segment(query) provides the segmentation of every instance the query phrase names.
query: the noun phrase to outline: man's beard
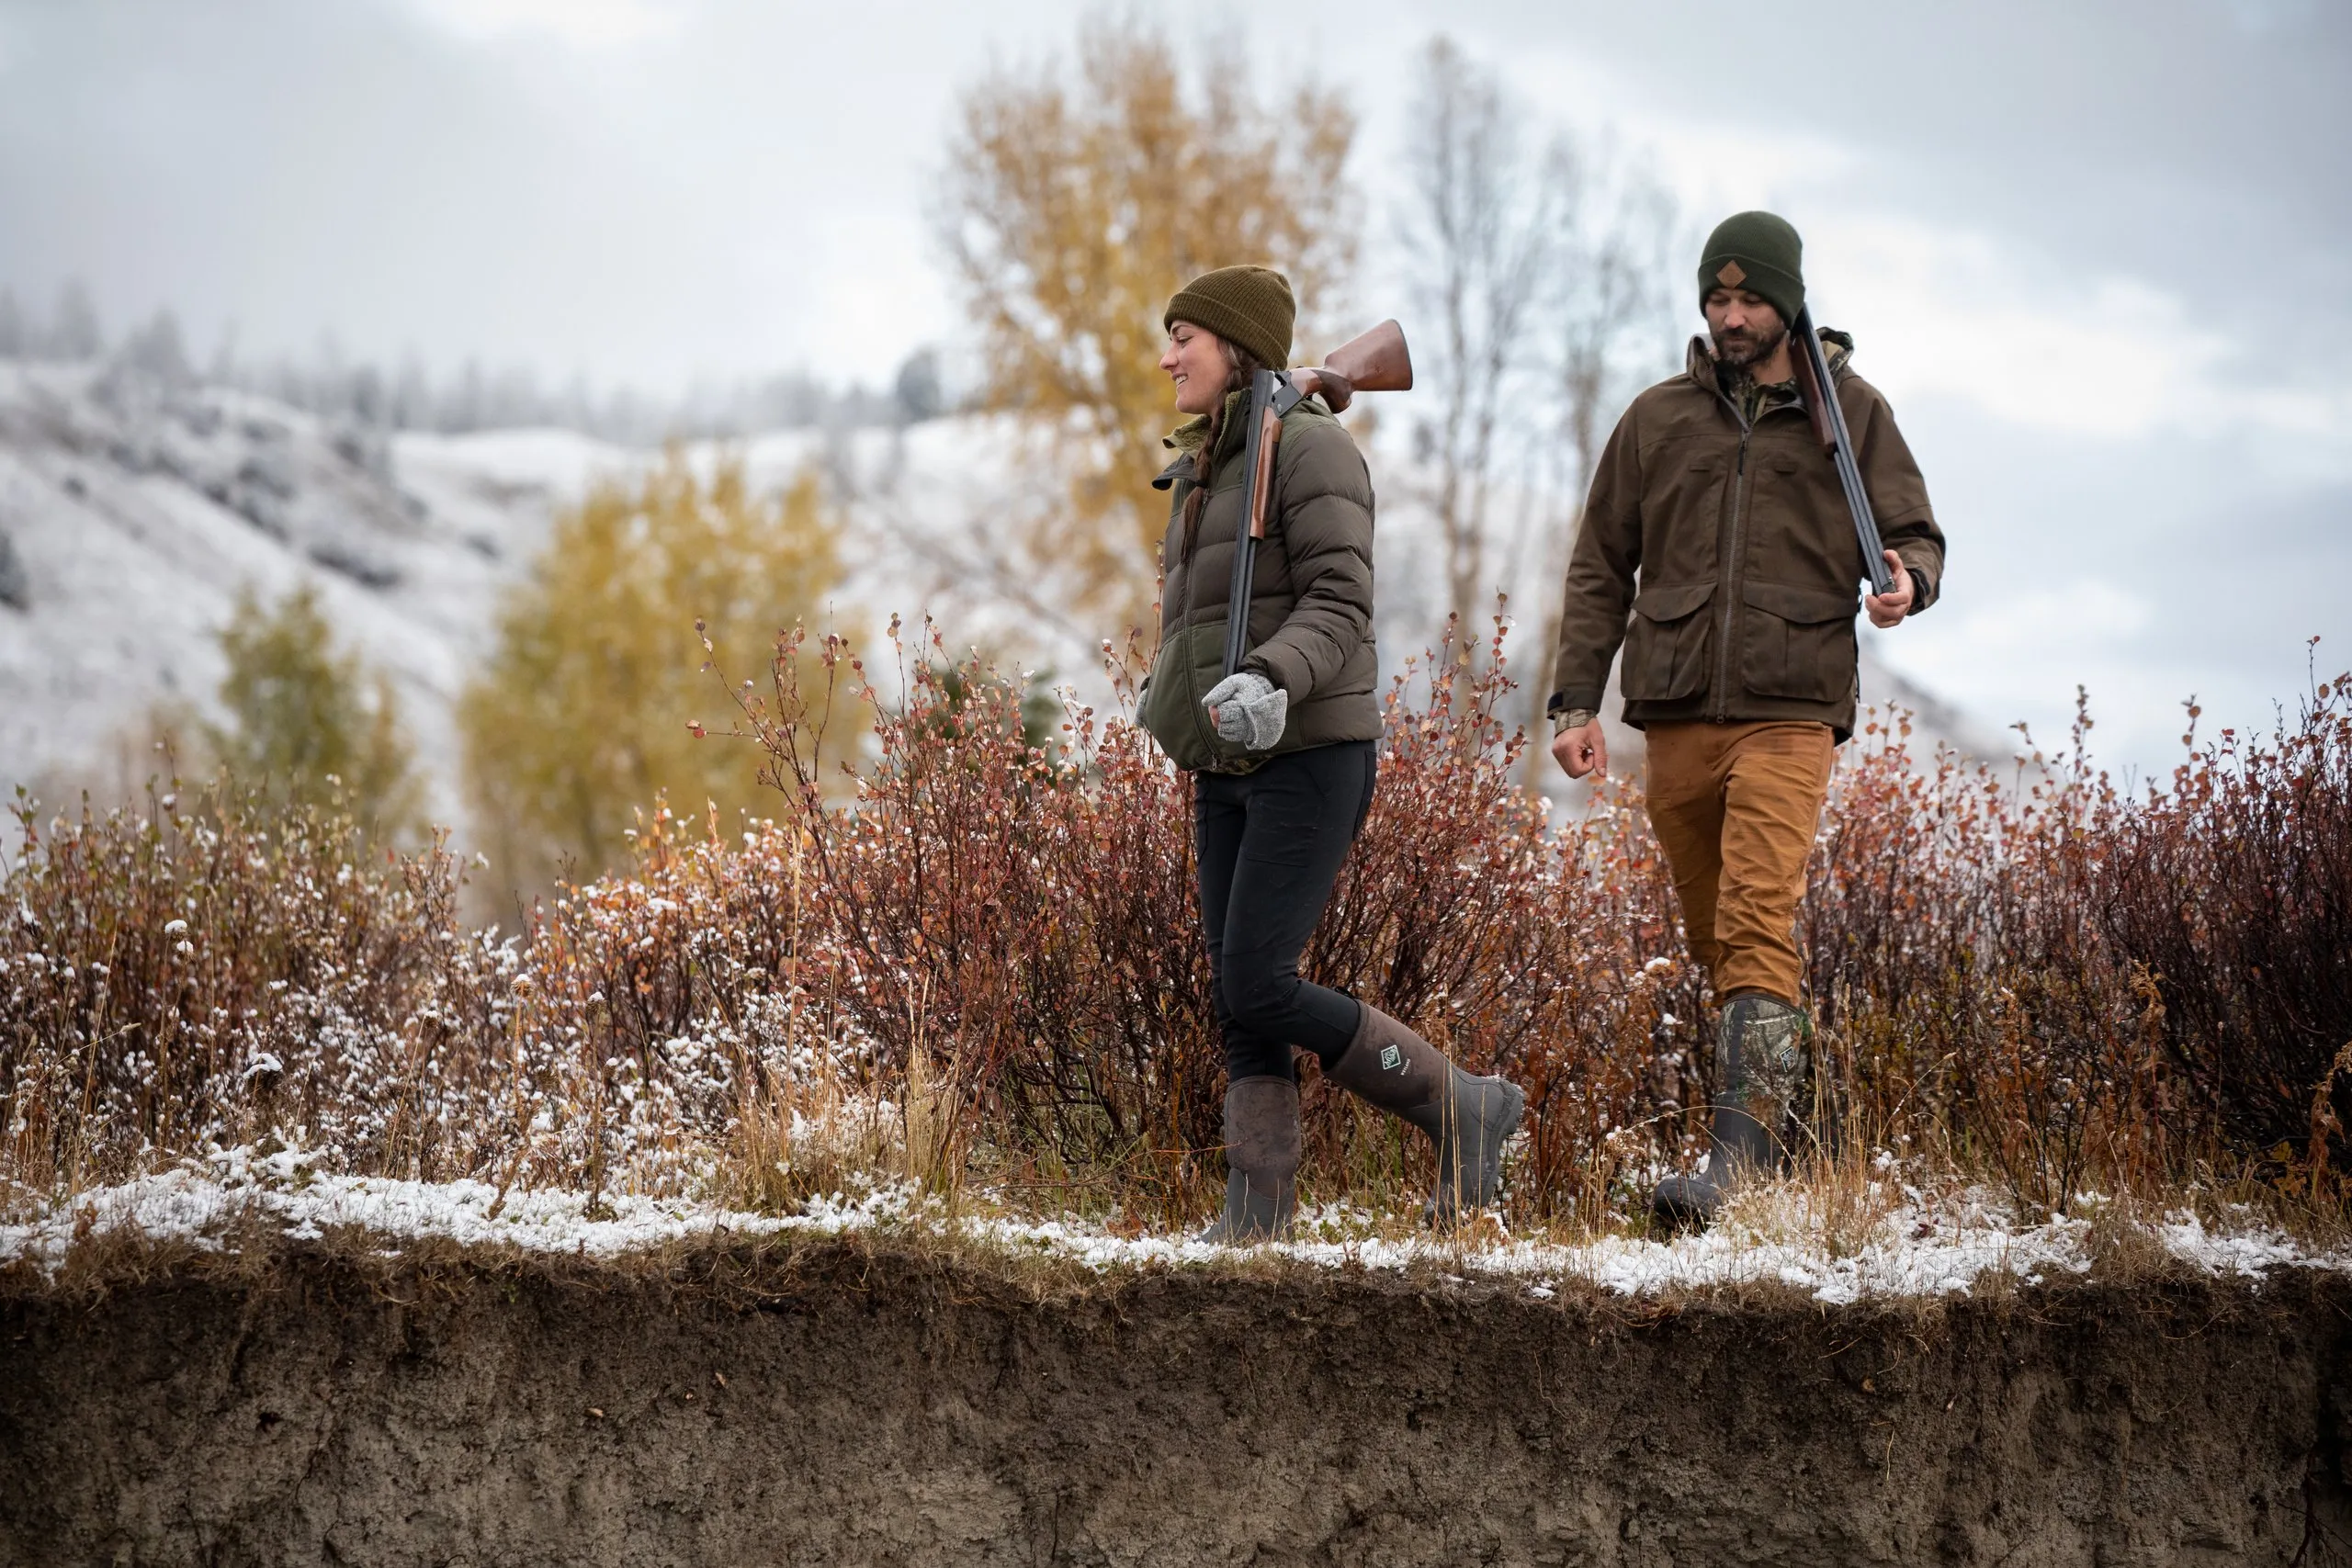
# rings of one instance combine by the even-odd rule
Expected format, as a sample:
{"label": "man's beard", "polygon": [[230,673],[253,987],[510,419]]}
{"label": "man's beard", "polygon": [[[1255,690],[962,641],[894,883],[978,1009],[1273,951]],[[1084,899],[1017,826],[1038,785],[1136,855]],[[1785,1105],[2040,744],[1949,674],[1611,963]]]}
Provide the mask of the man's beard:
{"label": "man's beard", "polygon": [[1719,363],[1731,369],[1746,370],[1771,357],[1787,337],[1787,329],[1783,325],[1766,337],[1749,329],[1717,331],[1711,333]]}

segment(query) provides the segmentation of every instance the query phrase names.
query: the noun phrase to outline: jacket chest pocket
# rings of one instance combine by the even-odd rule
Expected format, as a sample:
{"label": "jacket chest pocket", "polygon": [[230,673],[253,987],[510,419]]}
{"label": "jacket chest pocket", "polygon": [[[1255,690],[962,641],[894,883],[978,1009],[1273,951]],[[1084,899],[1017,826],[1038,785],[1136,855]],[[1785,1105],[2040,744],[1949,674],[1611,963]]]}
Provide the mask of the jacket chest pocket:
{"label": "jacket chest pocket", "polygon": [[1729,502],[1730,479],[1736,462],[1733,453],[1687,448],[1660,457],[1643,492],[1641,555],[1645,572],[1668,586],[1691,584],[1718,575],[1718,536]]}
{"label": "jacket chest pocket", "polygon": [[1755,479],[1744,547],[1745,570],[1770,583],[1857,581],[1860,576],[1851,519],[1833,461],[1815,446],[1794,450],[1781,449],[1760,455],[1754,467]]}
{"label": "jacket chest pocket", "polygon": [[1646,585],[1635,598],[1624,644],[1621,678],[1623,692],[1627,700],[1668,701],[1692,696],[1703,689],[1707,680],[1711,618],[1705,612],[1716,591],[1713,581]]}
{"label": "jacket chest pocket", "polygon": [[1858,654],[1854,619],[1860,605],[1852,593],[1752,580],[1743,585],[1744,611],[1739,666],[1746,689],[1756,695],[1819,702],[1841,702],[1854,688]]}

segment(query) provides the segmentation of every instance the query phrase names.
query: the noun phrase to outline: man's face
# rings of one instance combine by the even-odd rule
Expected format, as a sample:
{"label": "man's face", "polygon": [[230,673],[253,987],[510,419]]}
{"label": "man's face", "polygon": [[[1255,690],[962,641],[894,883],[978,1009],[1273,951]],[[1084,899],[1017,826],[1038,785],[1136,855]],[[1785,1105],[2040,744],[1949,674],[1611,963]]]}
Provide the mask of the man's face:
{"label": "man's face", "polygon": [[1772,355],[1786,336],[1786,326],[1776,309],[1760,296],[1747,290],[1718,287],[1708,292],[1702,306],[1719,363],[1732,368],[1748,368]]}

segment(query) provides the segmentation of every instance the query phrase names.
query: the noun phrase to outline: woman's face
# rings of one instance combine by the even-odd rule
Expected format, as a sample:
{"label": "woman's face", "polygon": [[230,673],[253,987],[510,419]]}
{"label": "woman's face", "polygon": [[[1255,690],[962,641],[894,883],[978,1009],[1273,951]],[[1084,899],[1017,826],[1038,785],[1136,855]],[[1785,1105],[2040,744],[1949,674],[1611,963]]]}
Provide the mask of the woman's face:
{"label": "woman's face", "polygon": [[1196,416],[1209,413],[1218,406],[1225,391],[1229,371],[1221,338],[1204,328],[1180,320],[1172,325],[1166,351],[1159,363],[1173,382],[1176,406],[1180,412]]}

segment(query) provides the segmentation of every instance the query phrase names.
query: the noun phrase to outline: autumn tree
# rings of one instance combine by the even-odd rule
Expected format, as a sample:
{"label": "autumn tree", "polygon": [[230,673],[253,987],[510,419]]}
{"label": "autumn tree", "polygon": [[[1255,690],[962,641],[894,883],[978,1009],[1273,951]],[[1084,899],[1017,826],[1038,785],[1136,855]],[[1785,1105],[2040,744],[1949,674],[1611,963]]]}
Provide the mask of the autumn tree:
{"label": "autumn tree", "polygon": [[1023,543],[1031,562],[1053,562],[1091,610],[1140,622],[1149,601],[1164,514],[1148,483],[1167,460],[1160,438],[1176,422],[1167,380],[1158,370],[1165,301],[1185,280],[1210,267],[1250,261],[1288,273],[1302,306],[1301,342],[1318,342],[1354,256],[1354,197],[1343,173],[1356,122],[1339,95],[1305,83],[1285,96],[1258,96],[1235,42],[1182,51],[1164,36],[1094,24],[1081,35],[1074,72],[1058,63],[992,73],[964,95],[937,219],[944,241],[983,331],[984,407],[1023,414],[1069,496],[1069,513],[1049,513]]}
{"label": "autumn tree", "polygon": [[[1493,608],[1498,589],[1531,596],[1536,611],[1510,643],[1531,732],[1543,739],[1552,653],[1560,629],[1562,581],[1595,460],[1617,413],[1638,388],[1670,373],[1686,239],[1677,205],[1644,157],[1608,130],[1543,130],[1532,109],[1505,85],[1500,73],[1440,35],[1423,48],[1410,114],[1400,232],[1423,381],[1414,428],[1419,486],[1436,524],[1448,609],[1473,626]],[[1530,749],[1528,784],[1540,784],[1549,758],[1541,745]]]}
{"label": "autumn tree", "polygon": [[[1432,330],[1421,333],[1426,400],[1416,434],[1442,555],[1448,610],[1470,627],[1492,604],[1498,560],[1489,520],[1501,461],[1524,423],[1538,363],[1532,325],[1556,266],[1562,193],[1559,163],[1527,146],[1525,109],[1506,92],[1495,73],[1472,62],[1449,39],[1440,36],[1422,51],[1405,160],[1409,193],[1402,222],[1408,283],[1417,317]],[[1474,651],[1481,640],[1475,632],[1464,643]]]}
{"label": "autumn tree", "polygon": [[250,588],[240,590],[230,623],[217,636],[229,667],[218,693],[230,722],[202,725],[200,734],[217,763],[239,783],[288,804],[320,804],[339,799],[356,819],[390,837],[421,827],[420,784],[413,769],[413,749],[388,678],[366,671],[356,654],[338,649],[313,587],[306,582],[273,606],[265,606]]}
{"label": "autumn tree", "polygon": [[707,661],[695,622],[702,621],[722,668],[752,675],[765,669],[778,634],[820,616],[838,575],[838,526],[814,472],[805,472],[779,495],[760,496],[748,484],[740,460],[722,462],[707,480],[676,451],[638,484],[604,483],[560,519],[526,580],[514,590],[500,616],[496,652],[458,704],[466,777],[493,862],[507,886],[540,891],[560,875],[592,876],[619,862],[638,813],[663,793],[677,810],[700,814],[707,802],[727,819],[761,803],[757,749],[719,736],[697,739],[688,725],[705,719],[715,730],[733,716]]}
{"label": "autumn tree", "polygon": [[[1575,536],[1602,446],[1621,412],[1641,388],[1672,374],[1694,300],[1682,281],[1697,244],[1678,205],[1645,158],[1604,136],[1586,142],[1565,138],[1554,149],[1563,183],[1555,294],[1542,319],[1545,340],[1540,345],[1549,394],[1537,401],[1552,422],[1539,446],[1550,463],[1538,481],[1546,503],[1536,513],[1540,535],[1533,556],[1540,617],[1522,681],[1529,690],[1529,732],[1548,739],[1545,710],[1564,612],[1565,580]],[[1527,785],[1540,792],[1549,752],[1542,744],[1529,749]]]}

